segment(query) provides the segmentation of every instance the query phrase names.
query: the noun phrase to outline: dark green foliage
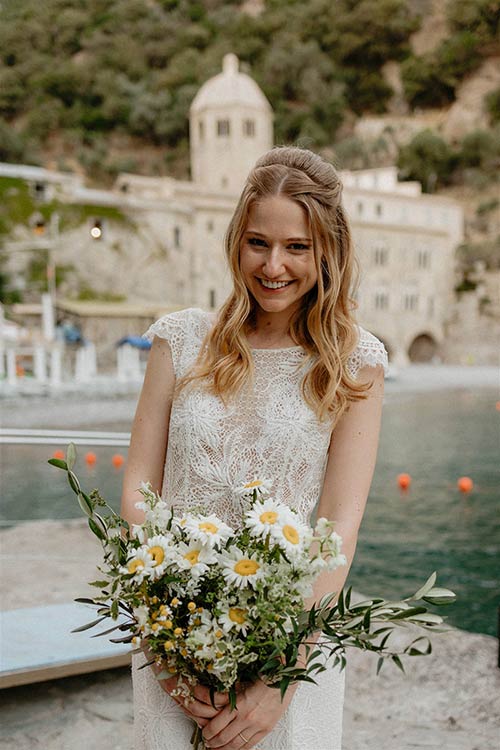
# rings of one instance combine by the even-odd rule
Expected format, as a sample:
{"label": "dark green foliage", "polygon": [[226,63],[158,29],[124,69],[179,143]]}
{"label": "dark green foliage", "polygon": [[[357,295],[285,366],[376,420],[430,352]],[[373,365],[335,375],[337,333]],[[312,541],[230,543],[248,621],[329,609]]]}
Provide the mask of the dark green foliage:
{"label": "dark green foliage", "polygon": [[397,164],[404,178],[418,180],[422,185],[424,192],[433,192],[437,186],[445,184],[449,179],[456,162],[456,158],[447,143],[438,135],[430,130],[424,130],[416,135],[408,144],[400,149]]}
{"label": "dark green foliage", "polygon": [[455,99],[456,88],[465,76],[473,72],[479,67],[485,56],[499,53],[498,34],[500,14],[496,0],[449,0],[446,9],[450,35],[442,41],[434,51],[422,56],[410,55],[402,64],[402,76],[406,98],[412,107],[431,107],[442,106]]}
{"label": "dark green foliage", "polygon": [[[90,135],[101,134],[107,140],[111,132],[124,132],[154,144],[184,151],[187,143],[189,105],[203,81],[220,71],[223,54],[233,51],[263,89],[276,112],[276,136],[279,141],[301,140],[316,148],[332,142],[348,106],[356,112],[383,112],[391,91],[380,71],[387,59],[403,59],[408,53],[408,38],[418,25],[404,0],[310,0],[267,0],[262,13],[255,18],[242,11],[239,0],[158,0],[149,4],[130,0],[26,0],[22,3],[6,0],[0,10],[0,116],[23,124],[15,139],[0,131],[0,147],[8,161],[28,160],[27,133],[36,152],[55,131],[63,132],[65,141],[80,133],[80,144]],[[80,161],[93,175],[102,170],[103,154],[95,146],[79,150]]]}

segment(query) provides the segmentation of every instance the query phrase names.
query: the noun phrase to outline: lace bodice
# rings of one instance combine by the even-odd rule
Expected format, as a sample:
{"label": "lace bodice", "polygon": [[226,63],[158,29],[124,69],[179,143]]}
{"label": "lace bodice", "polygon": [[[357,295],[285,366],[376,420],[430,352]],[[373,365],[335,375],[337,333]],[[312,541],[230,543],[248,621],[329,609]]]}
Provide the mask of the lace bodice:
{"label": "lace bodice", "polygon": [[[234,492],[234,488],[255,478],[272,479],[274,496],[299,512],[304,520],[308,518],[319,498],[322,485],[331,433],[330,423],[320,422],[301,394],[301,382],[310,360],[301,346],[282,349],[252,349],[255,367],[254,384],[226,406],[215,396],[198,387],[184,389],[174,400],[171,411],[168,444],[161,497],[179,510],[203,507],[217,514],[230,524],[237,524],[241,516],[240,500]],[[144,335],[151,341],[156,335],[169,341],[176,378],[183,376],[194,363],[204,337],[213,324],[212,315],[195,308],[165,315],[154,323]],[[355,376],[360,367],[366,365],[387,367],[387,354],[383,345],[375,336],[360,327],[359,342],[348,363],[349,372]]]}

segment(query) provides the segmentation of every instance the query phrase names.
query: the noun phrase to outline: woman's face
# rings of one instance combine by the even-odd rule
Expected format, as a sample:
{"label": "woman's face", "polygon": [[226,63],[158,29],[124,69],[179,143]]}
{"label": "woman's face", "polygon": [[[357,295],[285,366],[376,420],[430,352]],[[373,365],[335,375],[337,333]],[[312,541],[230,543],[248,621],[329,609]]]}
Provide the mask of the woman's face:
{"label": "woman's face", "polygon": [[289,316],[300,306],[302,298],[314,287],[317,281],[317,274],[313,246],[313,241],[306,212],[297,202],[283,196],[269,196],[251,206],[246,230],[243,235],[240,253],[240,267],[246,286],[263,312],[274,314],[285,313]]}

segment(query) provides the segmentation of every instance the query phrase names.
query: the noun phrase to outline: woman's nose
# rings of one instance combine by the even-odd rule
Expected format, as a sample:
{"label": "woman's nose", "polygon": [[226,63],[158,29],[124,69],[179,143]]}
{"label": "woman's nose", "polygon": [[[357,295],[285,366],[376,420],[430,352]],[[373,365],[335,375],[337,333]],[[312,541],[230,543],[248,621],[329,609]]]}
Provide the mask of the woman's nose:
{"label": "woman's nose", "polygon": [[263,269],[268,278],[272,278],[278,276],[282,273],[284,268],[283,255],[280,248],[274,247],[267,253]]}

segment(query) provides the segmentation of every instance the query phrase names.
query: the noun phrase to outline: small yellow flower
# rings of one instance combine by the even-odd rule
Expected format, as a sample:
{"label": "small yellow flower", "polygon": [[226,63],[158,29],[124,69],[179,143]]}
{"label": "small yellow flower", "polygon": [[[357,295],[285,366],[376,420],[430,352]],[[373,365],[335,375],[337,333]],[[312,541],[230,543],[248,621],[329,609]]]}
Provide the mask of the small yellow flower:
{"label": "small yellow flower", "polygon": [[163,624],[166,629],[171,629],[173,626],[173,624],[171,620],[165,620]]}
{"label": "small yellow flower", "polygon": [[137,558],[130,561],[127,567],[130,574],[131,573],[135,573],[139,570],[144,568],[145,564],[143,560]]}
{"label": "small yellow flower", "polygon": [[156,632],[156,631],[160,629],[162,625],[161,623],[155,622],[151,627],[152,631]]}
{"label": "small yellow flower", "polygon": [[153,604],[157,604],[159,600],[157,596],[153,596],[151,599],[151,603]]}
{"label": "small yellow flower", "polygon": [[243,558],[237,562],[234,566],[234,570],[238,575],[243,576],[248,576],[253,575],[260,569],[260,565],[254,560]]}
{"label": "small yellow flower", "polygon": [[153,546],[148,549],[149,553],[152,557],[157,566],[163,563],[165,557],[165,553],[164,549],[160,546]]}
{"label": "small yellow flower", "polygon": [[171,601],[171,605],[175,607],[178,606],[180,602],[178,598],[176,597],[174,597]]}
{"label": "small yellow flower", "polygon": [[221,631],[220,629],[215,632],[215,636],[218,638],[222,638],[224,634],[222,630]]}
{"label": "small yellow flower", "polygon": [[220,651],[216,653],[216,657],[220,659],[221,658],[224,656],[223,652],[220,652]]}
{"label": "small yellow flower", "polygon": [[195,610],[196,610],[196,605],[193,601],[189,602],[187,606],[189,611],[192,612]]}
{"label": "small yellow flower", "polygon": [[179,627],[178,627],[174,629],[174,634],[177,636],[179,636],[183,634],[183,629]]}
{"label": "small yellow flower", "polygon": [[297,545],[300,540],[300,536],[296,528],[290,525],[284,525],[282,530],[285,538],[292,544]]}
{"label": "small yellow flower", "polygon": [[246,621],[246,610],[239,608],[230,608],[228,612],[229,619],[234,622],[241,625]]}
{"label": "small yellow flower", "polygon": [[167,640],[164,644],[164,650],[167,651],[171,650],[174,648],[174,644],[171,640]]}
{"label": "small yellow flower", "polygon": [[185,657],[189,654],[188,653],[187,649],[183,648],[182,650],[181,648],[181,655]]}

